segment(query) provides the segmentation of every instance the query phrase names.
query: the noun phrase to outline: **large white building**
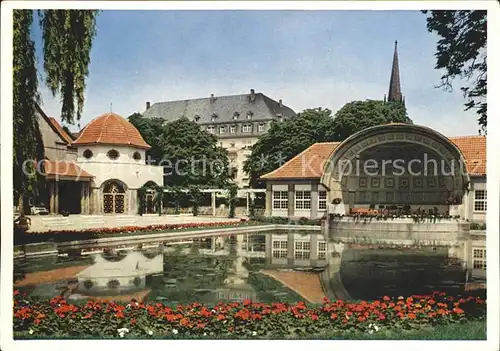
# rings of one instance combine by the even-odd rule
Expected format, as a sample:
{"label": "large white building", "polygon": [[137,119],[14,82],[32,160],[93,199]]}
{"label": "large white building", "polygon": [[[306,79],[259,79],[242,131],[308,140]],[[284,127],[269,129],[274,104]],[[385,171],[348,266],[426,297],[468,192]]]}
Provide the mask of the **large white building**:
{"label": "large white building", "polygon": [[252,88],[249,94],[244,94],[225,96],[216,96],[212,94],[210,97],[177,101],[157,102],[151,105],[150,101],[146,103],[146,110],[142,116],[146,118],[160,118],[168,122],[185,117],[199,124],[201,129],[213,134],[219,139],[221,146],[228,150],[230,162],[233,169],[233,175],[236,183],[241,189],[249,186],[249,176],[243,172],[243,164],[251,152],[250,147],[257,141],[259,136],[267,132],[270,127],[272,121],[278,121],[297,116],[293,110],[283,104],[282,100],[276,101],[261,93],[256,93]]}
{"label": "large white building", "polygon": [[145,151],[151,147],[143,139],[138,130],[124,118],[114,113],[106,113],[92,120],[81,132],[76,140],[66,133],[56,120],[48,117],[39,109],[39,119],[46,157],[44,164],[47,178],[47,189],[39,194],[37,201],[48,205],[50,213],[113,214],[137,214],[137,190],[147,183],[163,184],[163,168],[158,166],[146,165]]}

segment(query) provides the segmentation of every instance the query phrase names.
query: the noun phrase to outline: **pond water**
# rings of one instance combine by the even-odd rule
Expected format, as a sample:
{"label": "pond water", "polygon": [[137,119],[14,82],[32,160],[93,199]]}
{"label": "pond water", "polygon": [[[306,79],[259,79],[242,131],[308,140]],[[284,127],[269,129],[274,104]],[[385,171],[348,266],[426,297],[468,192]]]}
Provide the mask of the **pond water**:
{"label": "pond water", "polygon": [[[58,255],[23,258],[14,260],[14,278],[16,287],[32,296],[47,297],[62,295],[73,301],[101,298],[128,300],[133,297],[147,301],[157,301],[168,304],[197,302],[240,301],[247,299],[265,302],[293,302],[305,299],[296,292],[310,288],[296,285],[291,289],[270,276],[268,272],[295,271],[299,274],[318,274],[329,265],[330,246],[322,235],[316,232],[299,232],[275,231],[172,241],[164,240],[160,243],[152,244],[106,247],[60,251]],[[353,299],[372,299],[387,295],[393,296],[428,293],[437,290],[455,293],[463,291],[464,275],[459,263],[447,260],[447,250],[435,249],[396,250],[392,249],[369,249],[361,247],[344,251],[340,265],[340,275],[345,287]]]}

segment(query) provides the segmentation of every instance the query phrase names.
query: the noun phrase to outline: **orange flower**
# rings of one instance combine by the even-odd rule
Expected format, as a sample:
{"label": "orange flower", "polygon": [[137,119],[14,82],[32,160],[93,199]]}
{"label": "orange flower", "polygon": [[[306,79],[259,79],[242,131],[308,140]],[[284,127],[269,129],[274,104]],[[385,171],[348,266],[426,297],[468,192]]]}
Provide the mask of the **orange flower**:
{"label": "orange flower", "polygon": [[384,296],[383,299],[385,301],[389,301],[392,299],[388,296]]}
{"label": "orange flower", "polygon": [[186,318],[182,318],[179,323],[183,326],[187,326],[189,324],[189,320]]}
{"label": "orange flower", "polygon": [[337,319],[338,315],[336,313],[332,313],[334,314],[331,314],[330,318],[333,319]]}
{"label": "orange flower", "polygon": [[198,323],[197,326],[198,328],[203,329],[205,328],[206,324],[202,323]]}
{"label": "orange flower", "polygon": [[457,313],[458,314],[463,314],[464,312],[465,311],[457,307],[455,307],[454,309],[453,307],[453,312]]}
{"label": "orange flower", "polygon": [[115,316],[117,318],[123,318],[125,317],[123,313],[123,312],[120,311],[116,313]]}
{"label": "orange flower", "polygon": [[409,319],[415,319],[416,317],[417,316],[413,313],[409,313],[408,316]]}
{"label": "orange flower", "polygon": [[363,321],[367,318],[364,318],[366,317],[360,316],[358,317],[358,321],[362,322]]}
{"label": "orange flower", "polygon": [[225,316],[221,314],[220,313],[217,317],[217,320],[221,321],[219,320],[224,320],[225,318]]}

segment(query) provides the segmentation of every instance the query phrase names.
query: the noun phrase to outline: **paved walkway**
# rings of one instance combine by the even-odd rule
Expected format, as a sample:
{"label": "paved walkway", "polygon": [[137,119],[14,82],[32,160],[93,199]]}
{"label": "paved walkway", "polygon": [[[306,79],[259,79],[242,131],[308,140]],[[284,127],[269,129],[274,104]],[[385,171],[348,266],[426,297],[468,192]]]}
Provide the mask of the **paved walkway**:
{"label": "paved walkway", "polygon": [[307,272],[285,272],[274,270],[263,270],[263,273],[273,278],[297,293],[303,297],[308,301],[312,303],[322,303],[325,296],[321,285],[319,273]]}
{"label": "paved walkway", "polygon": [[14,283],[14,286],[20,287],[30,285],[35,285],[54,282],[66,280],[70,279],[74,279],[79,272],[89,267],[89,265],[82,265],[76,266],[55,269],[46,271],[27,273],[23,279]]}

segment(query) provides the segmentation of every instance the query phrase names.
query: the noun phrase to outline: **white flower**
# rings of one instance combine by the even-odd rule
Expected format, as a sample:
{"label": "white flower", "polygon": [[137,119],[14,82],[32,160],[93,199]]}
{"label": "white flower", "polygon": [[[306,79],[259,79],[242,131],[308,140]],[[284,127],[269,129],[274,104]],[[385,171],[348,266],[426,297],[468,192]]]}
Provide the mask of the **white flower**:
{"label": "white flower", "polygon": [[153,331],[149,330],[148,333],[150,335],[154,334],[153,333]]}
{"label": "white flower", "polygon": [[206,336],[208,334],[206,332],[202,335]]}
{"label": "white flower", "polygon": [[29,331],[29,334],[33,334],[34,332],[31,328]]}
{"label": "white flower", "polygon": [[172,332],[174,335],[178,334],[178,330],[177,329],[173,329]]}
{"label": "white flower", "polygon": [[373,330],[369,330],[368,332],[369,334],[373,334]]}
{"label": "white flower", "polygon": [[126,307],[127,308],[131,307],[131,305],[129,304],[127,304]]}
{"label": "white flower", "polygon": [[252,336],[256,336],[257,334],[256,330],[255,332],[254,330],[252,333]]}
{"label": "white flower", "polygon": [[124,333],[120,333],[119,335],[122,339],[124,337]]}

